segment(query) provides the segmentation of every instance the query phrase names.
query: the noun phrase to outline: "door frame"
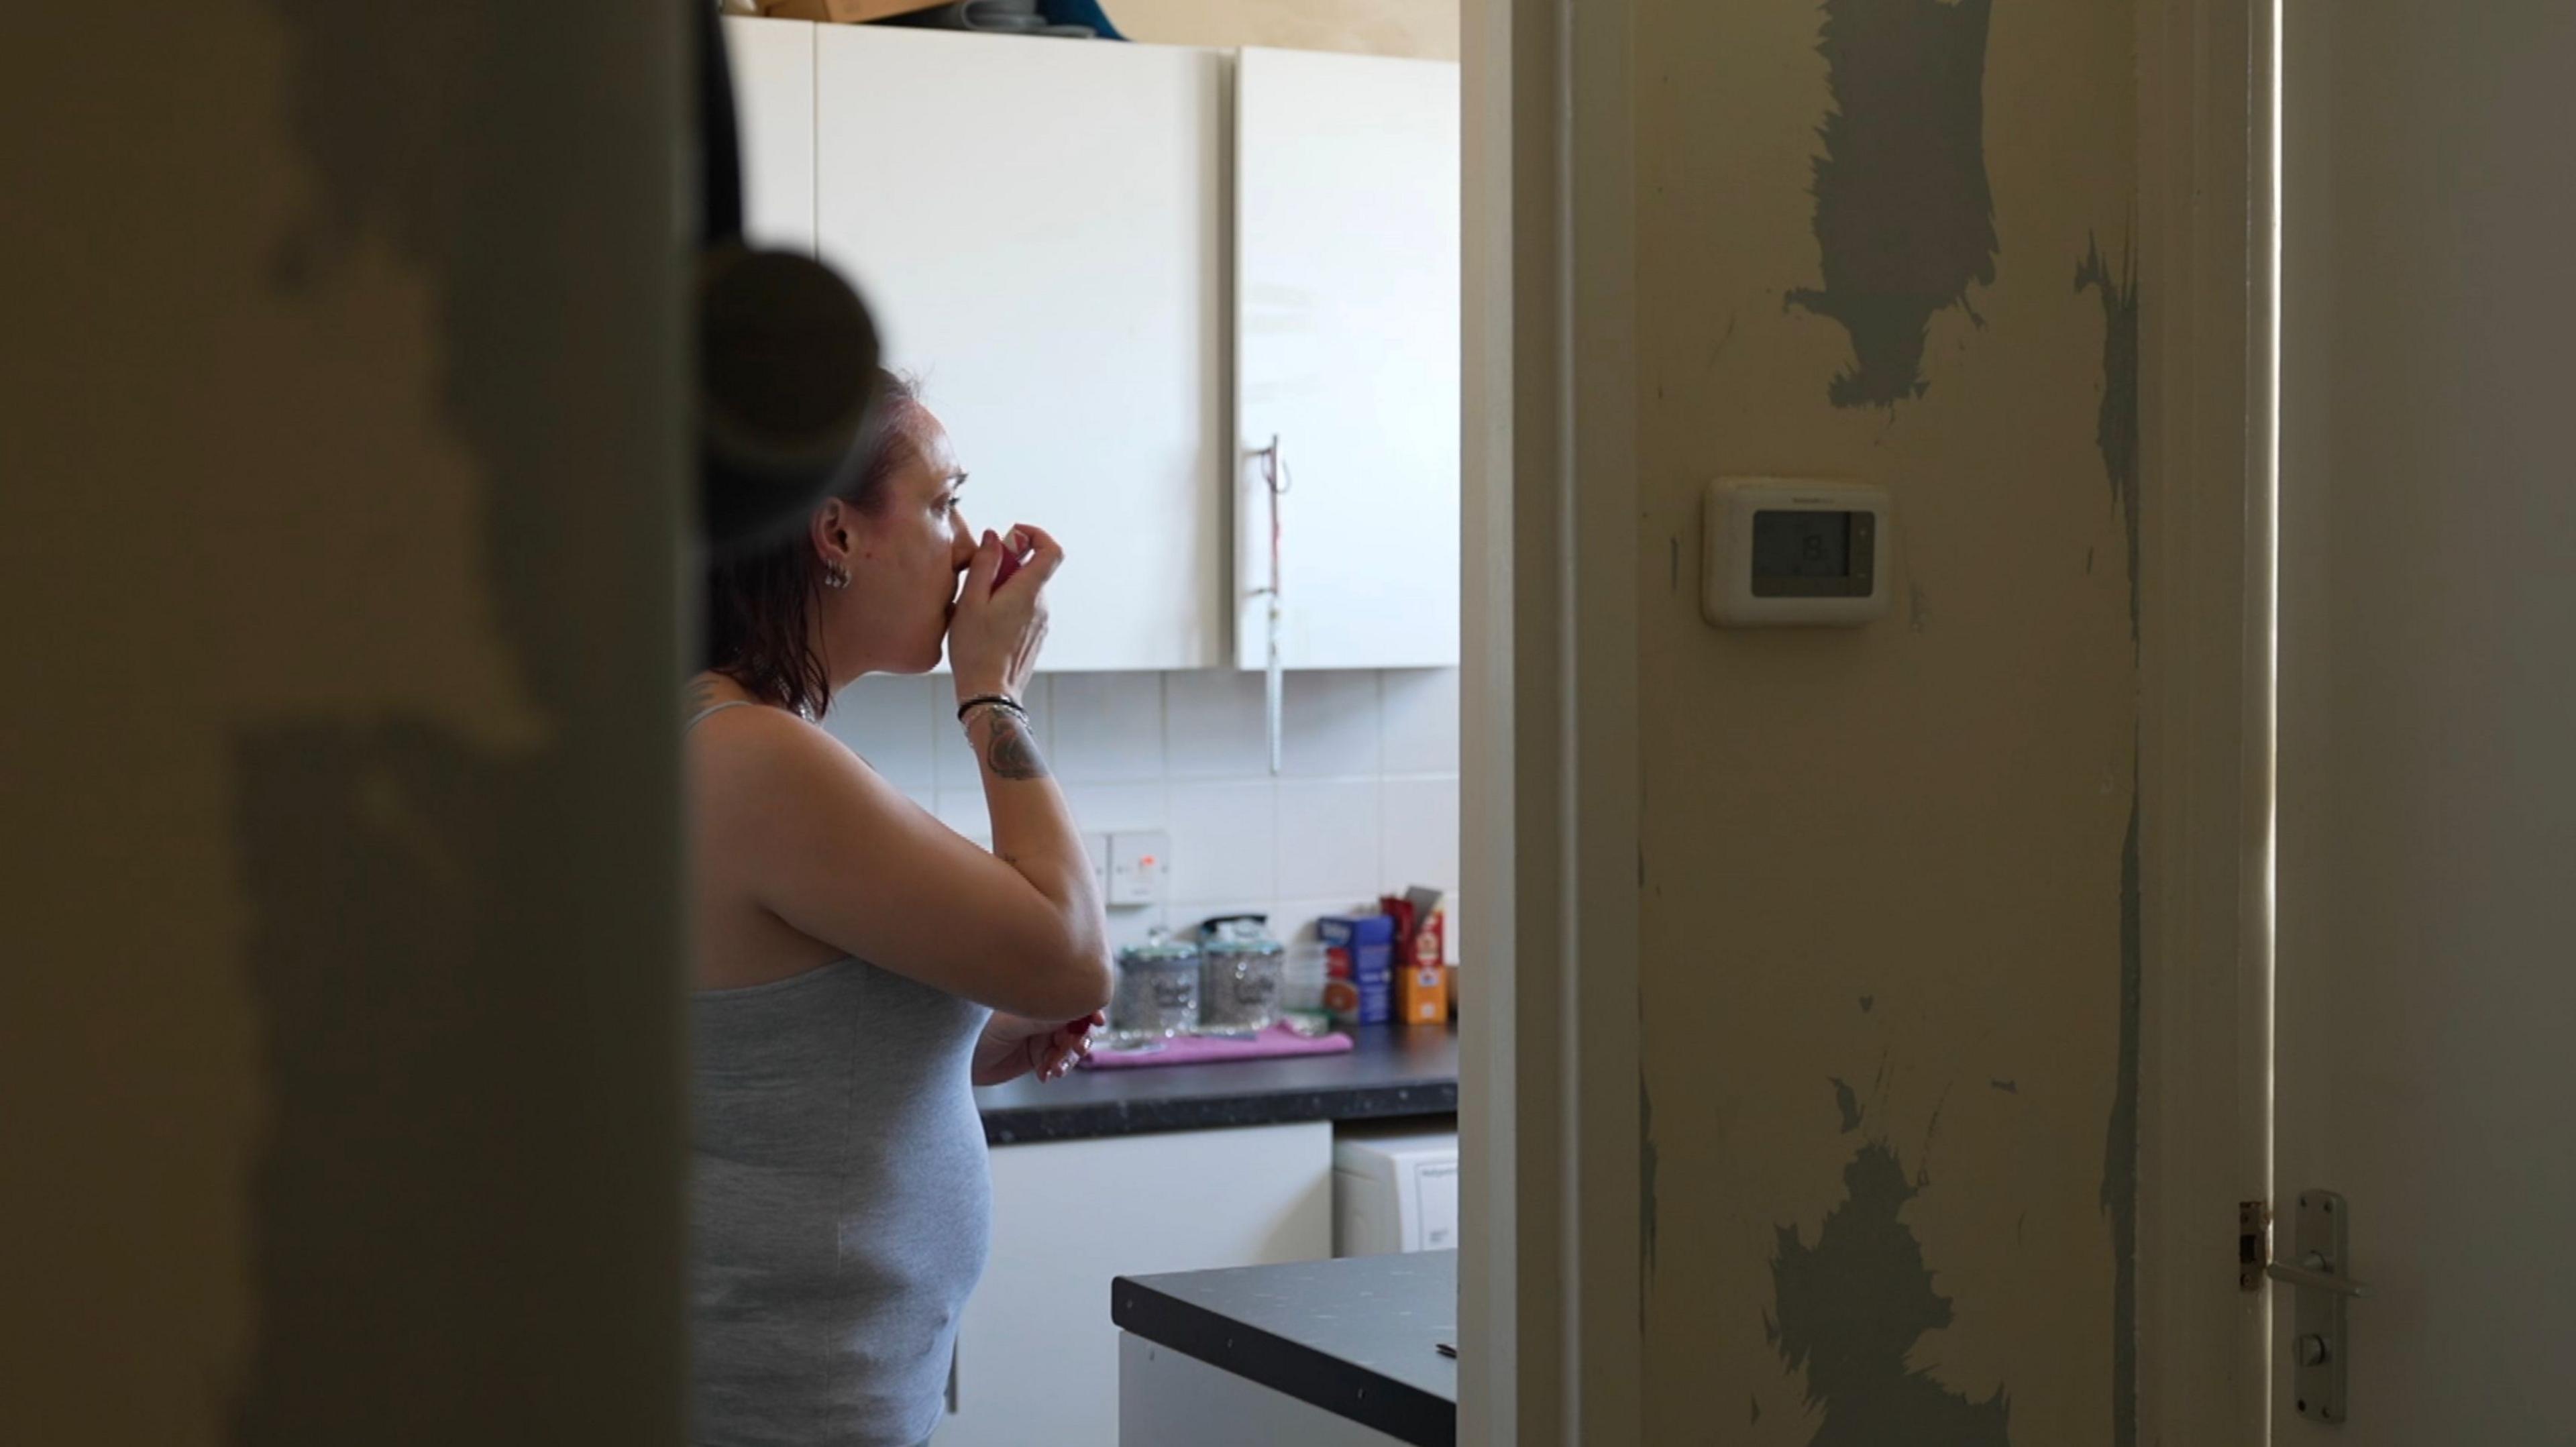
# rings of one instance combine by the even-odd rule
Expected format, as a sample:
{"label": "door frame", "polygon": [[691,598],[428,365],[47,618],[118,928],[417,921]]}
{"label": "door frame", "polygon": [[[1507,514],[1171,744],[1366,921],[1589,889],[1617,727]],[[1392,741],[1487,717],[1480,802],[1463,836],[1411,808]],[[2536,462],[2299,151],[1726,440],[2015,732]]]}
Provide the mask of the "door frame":
{"label": "door frame", "polygon": [[2138,11],[2142,478],[2140,709],[2141,1032],[2137,1336],[2138,1442],[2156,1447],[2269,1440],[2269,1294],[2239,1287],[2237,1202],[2270,1197],[2277,318],[2277,0],[2142,0]]}
{"label": "door frame", "polygon": [[1643,1289],[1636,844],[1638,827],[1633,63],[1634,0],[1467,0],[1462,8],[1463,284],[1463,894],[1477,910],[1461,1014],[1460,1441],[1486,1447],[1626,1447],[1638,1441]]}

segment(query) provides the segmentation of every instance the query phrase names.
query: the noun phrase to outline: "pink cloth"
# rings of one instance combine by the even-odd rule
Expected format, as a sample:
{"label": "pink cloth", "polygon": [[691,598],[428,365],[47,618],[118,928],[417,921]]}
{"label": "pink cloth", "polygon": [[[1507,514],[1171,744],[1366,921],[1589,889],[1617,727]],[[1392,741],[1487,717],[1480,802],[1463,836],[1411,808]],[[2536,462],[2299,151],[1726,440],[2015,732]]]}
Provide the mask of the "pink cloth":
{"label": "pink cloth", "polygon": [[1295,1034],[1285,1024],[1275,1024],[1255,1036],[1240,1038],[1185,1036],[1169,1040],[1158,1050],[1117,1050],[1104,1046],[1096,1047],[1086,1062],[1086,1069],[1118,1069],[1347,1052],[1355,1048],[1353,1037],[1338,1032],[1312,1038]]}

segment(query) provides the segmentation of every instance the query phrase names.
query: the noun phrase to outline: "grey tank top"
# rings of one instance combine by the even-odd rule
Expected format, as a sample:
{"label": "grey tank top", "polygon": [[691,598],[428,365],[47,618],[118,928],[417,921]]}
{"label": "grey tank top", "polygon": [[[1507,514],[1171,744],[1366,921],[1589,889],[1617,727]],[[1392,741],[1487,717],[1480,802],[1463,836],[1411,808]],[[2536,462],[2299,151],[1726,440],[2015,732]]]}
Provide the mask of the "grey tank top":
{"label": "grey tank top", "polygon": [[990,1187],[985,1140],[970,1088],[971,1053],[990,1010],[857,959],[846,958],[777,983],[692,994],[692,1258],[693,1440],[708,1447],[911,1447],[938,1427],[959,1313],[984,1267],[989,1237]]}

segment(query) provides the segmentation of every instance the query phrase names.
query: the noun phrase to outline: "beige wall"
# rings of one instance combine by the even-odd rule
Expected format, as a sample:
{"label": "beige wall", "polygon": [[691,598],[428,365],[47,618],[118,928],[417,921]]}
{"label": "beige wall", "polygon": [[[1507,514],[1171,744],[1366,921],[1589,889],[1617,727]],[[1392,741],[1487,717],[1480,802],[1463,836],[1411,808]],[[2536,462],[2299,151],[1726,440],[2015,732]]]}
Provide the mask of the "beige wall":
{"label": "beige wall", "polygon": [[[1998,5],[1979,44],[1984,0],[1841,0],[1756,6],[1641,0],[1637,56],[1643,691],[1643,999],[1650,1205],[1646,1382],[1650,1442],[1991,1444],[2125,1441],[2125,1259],[2133,1216],[2134,913],[2123,910],[2134,793],[2135,675],[2131,607],[2134,369],[2122,360],[2118,272],[2135,217],[2130,5]],[[1900,543],[1894,615],[1855,632],[1715,632],[1696,613],[1698,489],[1711,476],[1754,472],[1867,479],[1894,490]],[[1939,59],[1983,63],[1981,126],[1976,94],[1933,73]],[[1848,124],[1824,173],[1819,127],[1839,108]],[[1975,185],[1978,149],[1993,201],[1989,249]],[[2078,281],[2098,242],[2112,287]]]}
{"label": "beige wall", "polygon": [[1251,46],[1350,52],[1456,60],[1459,55],[1460,0],[1108,0],[1104,8],[1123,35],[1142,42],[1232,47]]}
{"label": "beige wall", "polygon": [[0,735],[7,966],[0,974],[0,1295],[10,1442],[60,1444],[677,1442],[680,1393],[675,748],[671,733],[681,442],[674,134],[682,116],[675,10],[612,3],[371,7],[299,0],[207,0],[150,17],[85,6],[30,13],[8,50],[13,224],[0,240],[13,294],[0,345],[9,401],[0,572],[14,671]]}

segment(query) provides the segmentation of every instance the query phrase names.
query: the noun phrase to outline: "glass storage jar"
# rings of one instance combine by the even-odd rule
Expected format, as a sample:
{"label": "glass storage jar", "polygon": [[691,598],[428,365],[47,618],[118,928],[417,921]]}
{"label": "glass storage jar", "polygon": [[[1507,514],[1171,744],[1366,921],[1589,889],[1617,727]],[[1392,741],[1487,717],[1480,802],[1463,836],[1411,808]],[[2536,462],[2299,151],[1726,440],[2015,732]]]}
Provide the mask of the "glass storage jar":
{"label": "glass storage jar", "polygon": [[1112,1045],[1128,1046],[1167,1039],[1196,1030],[1201,1020],[1201,953],[1195,945],[1169,938],[1166,932],[1156,928],[1144,943],[1121,948],[1116,955],[1116,976],[1109,1019]]}
{"label": "glass storage jar", "polygon": [[1203,924],[1199,1030],[1202,1034],[1235,1037],[1252,1036],[1268,1028],[1278,1018],[1285,975],[1285,947],[1267,933],[1265,916],[1249,915],[1212,918]]}

